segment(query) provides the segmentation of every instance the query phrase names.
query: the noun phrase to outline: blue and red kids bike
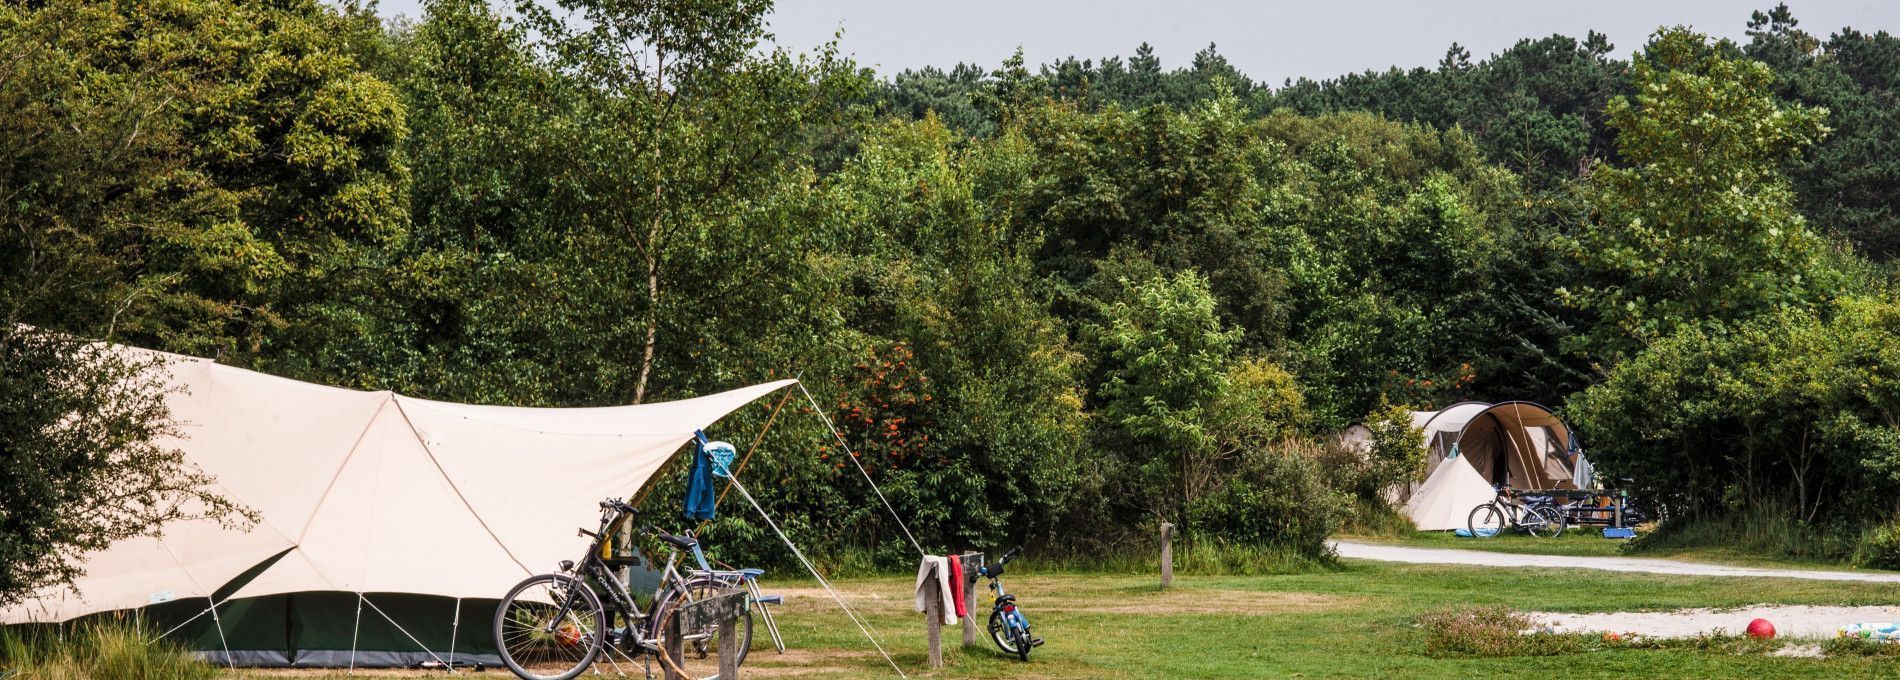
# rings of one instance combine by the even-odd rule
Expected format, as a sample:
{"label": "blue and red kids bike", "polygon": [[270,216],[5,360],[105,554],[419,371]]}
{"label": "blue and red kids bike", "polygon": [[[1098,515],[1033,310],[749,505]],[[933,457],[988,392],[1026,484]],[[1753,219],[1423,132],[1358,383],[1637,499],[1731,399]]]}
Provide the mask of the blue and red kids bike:
{"label": "blue and red kids bike", "polygon": [[1020,546],[1007,551],[995,564],[979,568],[978,574],[990,580],[989,587],[994,593],[994,601],[988,624],[988,632],[995,644],[1005,653],[1018,655],[1023,661],[1027,661],[1032,648],[1042,645],[1044,640],[1032,636],[1029,623],[1017,605],[1015,596],[1006,593],[1001,581],[1005,564],[1020,552]]}

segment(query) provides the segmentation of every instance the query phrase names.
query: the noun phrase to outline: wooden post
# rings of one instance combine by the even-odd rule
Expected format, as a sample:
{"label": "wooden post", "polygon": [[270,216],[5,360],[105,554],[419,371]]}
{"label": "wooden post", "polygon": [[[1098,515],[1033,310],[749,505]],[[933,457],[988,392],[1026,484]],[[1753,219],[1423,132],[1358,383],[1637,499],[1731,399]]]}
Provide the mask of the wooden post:
{"label": "wooden post", "polygon": [[1173,531],[1173,524],[1163,522],[1160,527],[1161,550],[1160,554],[1161,586],[1166,588],[1171,586],[1173,577],[1172,550],[1171,544]]}
{"label": "wooden post", "polygon": [[[684,604],[670,619],[665,652],[677,664],[683,649],[679,633],[682,629],[700,631],[715,629],[719,638],[718,647],[721,680],[736,677],[740,642],[737,638],[736,623],[739,617],[746,615],[751,602],[749,592],[743,588],[731,588],[708,598]],[[668,667],[666,680],[673,680],[676,674]]]}
{"label": "wooden post", "polygon": [[[942,640],[943,615],[946,604],[943,600],[941,588],[932,580],[926,580],[925,613],[927,620],[927,633],[929,664],[930,668],[937,669],[943,667]],[[931,579],[939,578],[934,569]]]}
{"label": "wooden post", "polygon": [[983,566],[983,553],[966,552],[959,557],[964,575],[963,583],[955,585],[961,588],[967,608],[966,615],[962,620],[962,644],[967,647],[978,644],[978,630],[976,621],[975,586],[979,577],[976,570]]}
{"label": "wooden post", "polygon": [[726,618],[720,622],[718,629],[719,680],[734,680],[739,677],[738,664],[740,650],[736,622],[737,618]]}
{"label": "wooden post", "polygon": [[664,680],[691,680],[681,675],[674,670],[683,663],[684,655],[684,647],[681,638],[681,616],[676,612],[670,619],[664,632],[665,638],[663,646],[663,654],[671,660],[671,664],[661,664],[664,668]]}
{"label": "wooden post", "polygon": [[1619,494],[1615,504],[1614,526],[1619,529],[1624,527],[1624,515],[1623,511],[1625,502],[1622,494]]}

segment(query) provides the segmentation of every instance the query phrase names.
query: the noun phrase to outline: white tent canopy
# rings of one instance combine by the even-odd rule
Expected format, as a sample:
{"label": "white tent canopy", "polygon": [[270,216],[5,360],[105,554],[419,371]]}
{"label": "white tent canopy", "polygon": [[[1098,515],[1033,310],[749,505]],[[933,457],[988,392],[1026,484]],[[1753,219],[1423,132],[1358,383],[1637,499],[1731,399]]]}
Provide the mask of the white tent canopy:
{"label": "white tent canopy", "polygon": [[1466,526],[1472,509],[1495,498],[1495,489],[1471,467],[1458,458],[1443,459],[1406,505],[1404,510],[1420,531],[1447,531]]}
{"label": "white tent canopy", "polygon": [[634,495],[700,429],[792,380],[784,380],[682,401],[633,406],[557,409],[465,405],[319,386],[216,364],[208,360],[152,353],[167,359],[170,385],[179,389],[166,399],[182,435],[172,445],[217,481],[219,493],[257,512],[256,526],[232,527],[201,520],[164,525],[159,537],[126,540],[87,557],[85,575],[73,587],[43,594],[0,612],[0,623],[61,622],[98,612],[128,609],[179,599],[210,597],[245,573],[263,569],[229,597],[251,597],[302,591],[385,592],[464,598],[495,598],[520,579],[577,556],[572,528],[588,522],[602,497]]}

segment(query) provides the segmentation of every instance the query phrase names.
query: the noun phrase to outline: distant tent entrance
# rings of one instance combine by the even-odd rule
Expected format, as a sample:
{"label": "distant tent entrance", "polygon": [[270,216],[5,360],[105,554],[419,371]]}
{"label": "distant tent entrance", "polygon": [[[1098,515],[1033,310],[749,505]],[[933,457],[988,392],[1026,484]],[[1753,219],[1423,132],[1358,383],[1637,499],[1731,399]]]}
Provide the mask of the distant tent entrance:
{"label": "distant tent entrance", "polygon": [[1406,511],[1421,530],[1449,530],[1464,526],[1466,512],[1492,499],[1494,487],[1507,485],[1516,490],[1576,489],[1575,472],[1581,453],[1569,428],[1547,408],[1531,402],[1514,401],[1498,403],[1462,402],[1438,411],[1413,412],[1413,424],[1424,432],[1430,478],[1406,491]]}

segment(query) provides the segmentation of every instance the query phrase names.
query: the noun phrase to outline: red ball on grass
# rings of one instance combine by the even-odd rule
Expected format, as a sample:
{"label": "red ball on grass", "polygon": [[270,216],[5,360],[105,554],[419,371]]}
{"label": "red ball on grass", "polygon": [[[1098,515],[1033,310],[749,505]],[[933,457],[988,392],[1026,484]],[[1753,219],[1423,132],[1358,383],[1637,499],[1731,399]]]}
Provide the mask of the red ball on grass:
{"label": "red ball on grass", "polygon": [[1765,619],[1761,618],[1756,618],[1750,622],[1747,628],[1747,634],[1751,637],[1765,639],[1773,638],[1776,634],[1776,630],[1772,623]]}

